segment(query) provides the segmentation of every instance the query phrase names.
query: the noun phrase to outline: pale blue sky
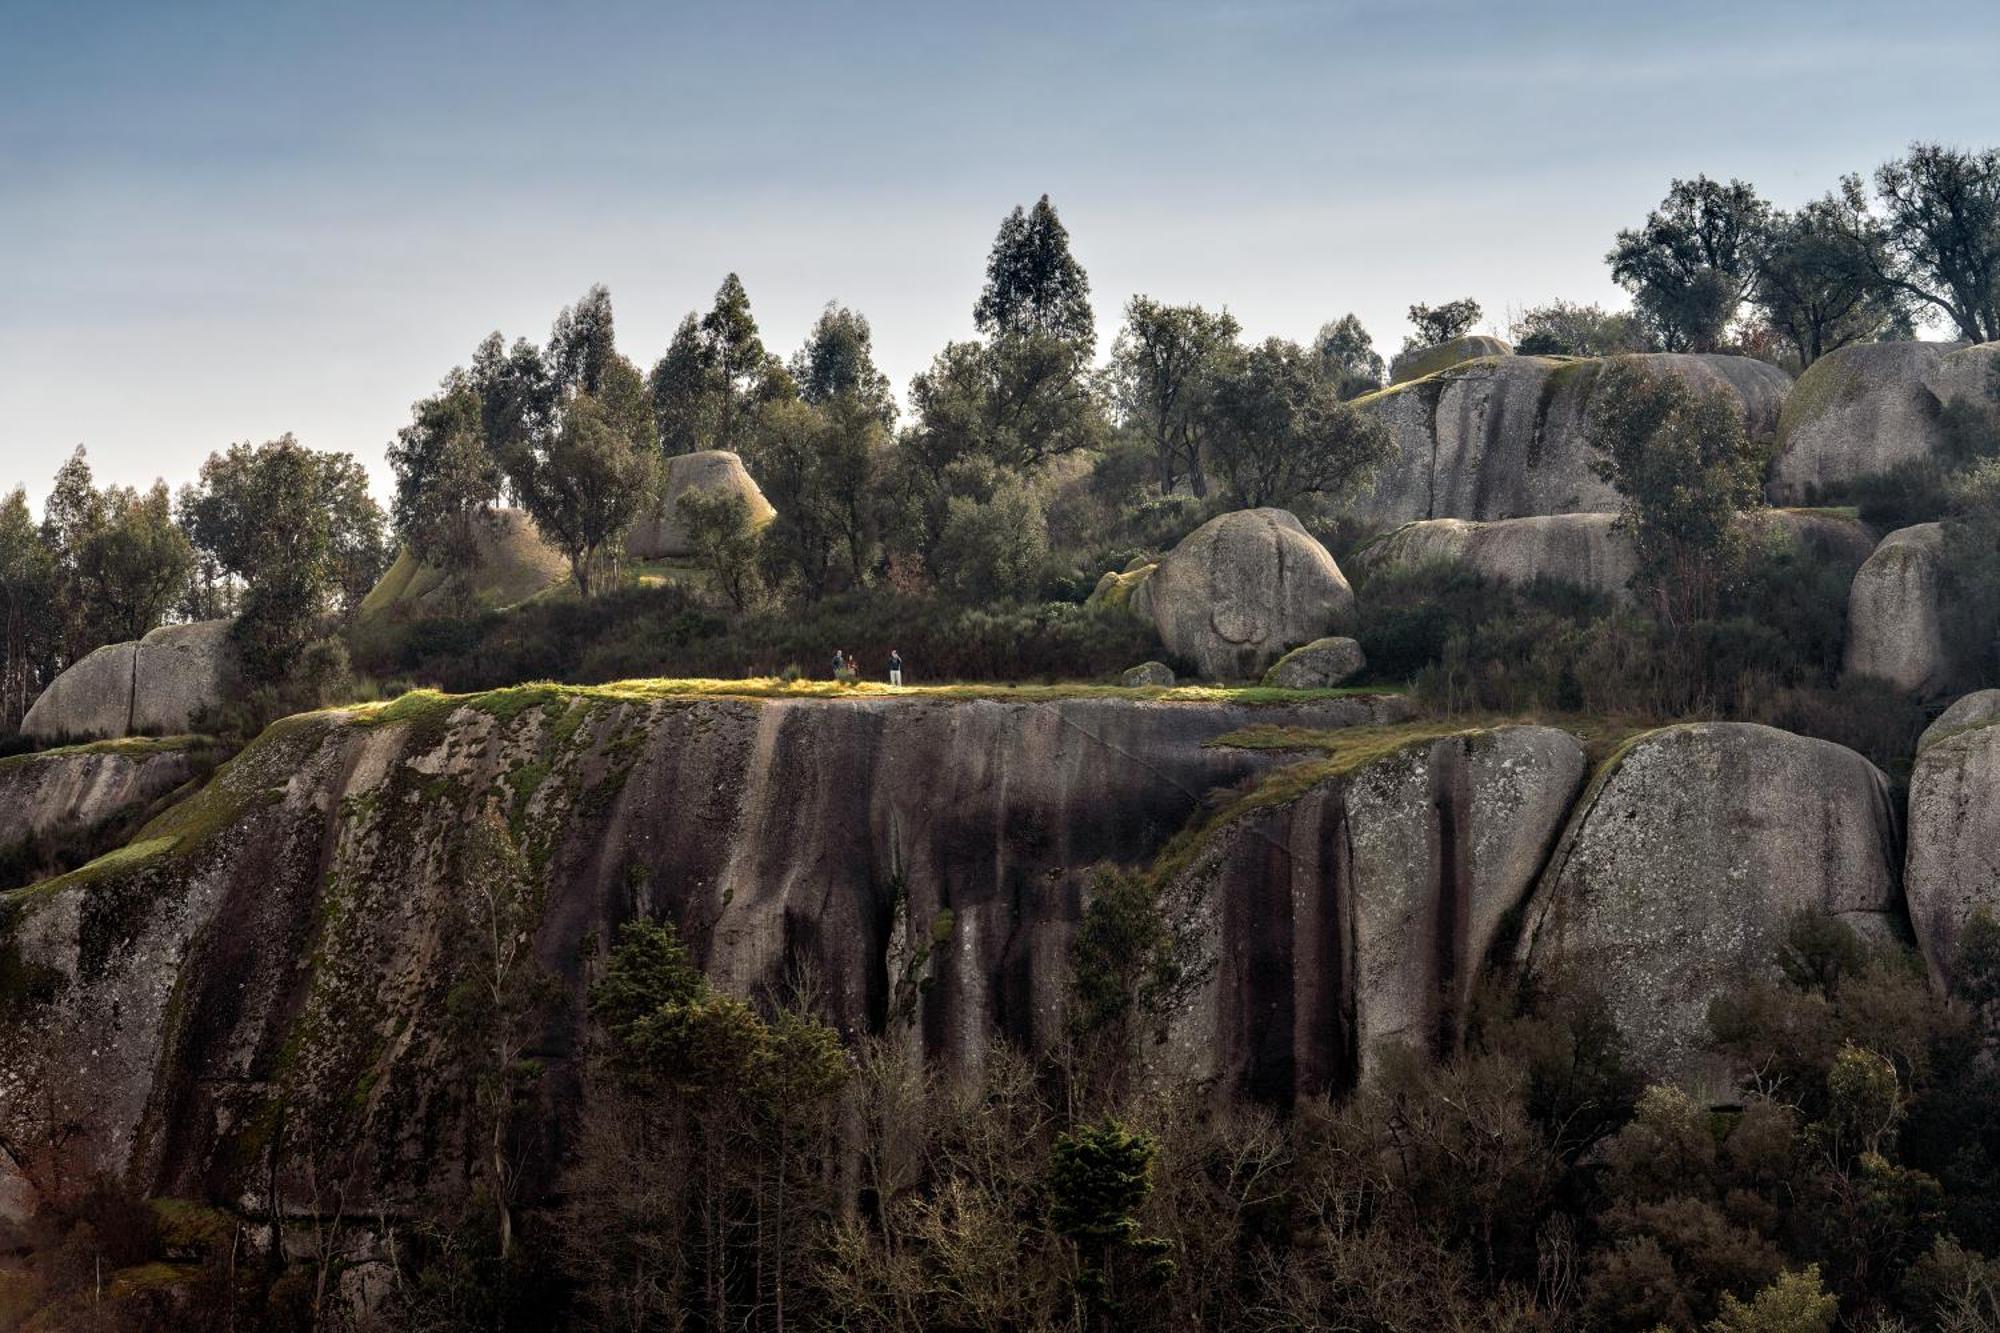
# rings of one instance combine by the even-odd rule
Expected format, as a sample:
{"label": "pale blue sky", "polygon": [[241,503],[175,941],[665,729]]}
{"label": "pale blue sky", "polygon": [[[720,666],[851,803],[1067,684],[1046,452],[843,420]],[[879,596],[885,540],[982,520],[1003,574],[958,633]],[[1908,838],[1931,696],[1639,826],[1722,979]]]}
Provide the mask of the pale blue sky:
{"label": "pale blue sky", "polygon": [[1130,293],[1229,306],[1251,334],[1302,337],[1349,308],[1393,351],[1408,303],[1473,294],[1499,325],[1507,308],[1552,298],[1613,301],[1601,255],[1682,174],[1742,175],[1789,205],[1926,137],[1978,147],[2000,141],[2000,5],[1977,3],[1455,3],[944,3],[134,4],[0,0],[0,482],[41,493],[64,454],[84,442],[104,480],[190,479],[209,450],[292,431],[311,446],[353,451],[383,480],[381,454],[411,404],[492,328],[542,339],[556,310],[597,280],[612,288],[623,350],[649,366],[685,310],[705,306],[726,271],[741,273],[770,346],[788,354],[828,298],[855,305],[874,322],[879,359],[900,389],[947,339],[965,336],[993,229],[1011,206],[1050,192],[1090,273],[1103,343]]}

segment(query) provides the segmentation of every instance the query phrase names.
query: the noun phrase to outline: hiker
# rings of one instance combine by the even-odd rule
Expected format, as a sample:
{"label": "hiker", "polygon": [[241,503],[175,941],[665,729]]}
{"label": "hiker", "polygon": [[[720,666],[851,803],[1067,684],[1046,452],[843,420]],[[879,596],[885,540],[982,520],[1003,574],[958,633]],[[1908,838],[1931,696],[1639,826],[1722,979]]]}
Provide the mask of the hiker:
{"label": "hiker", "polygon": [[897,687],[902,686],[902,661],[899,651],[892,648],[888,660],[890,685]]}
{"label": "hiker", "polygon": [[860,678],[860,670],[857,659],[853,654],[849,654],[847,660],[847,680],[851,683],[858,683]]}
{"label": "hiker", "polygon": [[832,662],[833,679],[837,681],[844,679],[843,673],[845,669],[846,661],[844,651],[836,649]]}

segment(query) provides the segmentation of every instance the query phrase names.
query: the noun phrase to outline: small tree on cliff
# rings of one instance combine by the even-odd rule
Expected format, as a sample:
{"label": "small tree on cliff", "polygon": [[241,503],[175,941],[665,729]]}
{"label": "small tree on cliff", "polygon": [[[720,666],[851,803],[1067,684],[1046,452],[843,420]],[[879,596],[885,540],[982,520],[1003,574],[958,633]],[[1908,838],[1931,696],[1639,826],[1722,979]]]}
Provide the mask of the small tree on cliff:
{"label": "small tree on cliff", "polygon": [[1621,497],[1618,525],[1633,541],[1639,563],[1634,588],[1649,599],[1664,624],[1673,629],[1712,615],[1740,552],[1741,540],[1734,521],[1737,513],[1758,503],[1761,460],[1747,438],[1739,409],[1724,392],[1699,392],[1679,376],[1649,371],[1639,361],[1616,361],[1601,377],[1589,409],[1588,441],[1599,456],[1592,467]]}

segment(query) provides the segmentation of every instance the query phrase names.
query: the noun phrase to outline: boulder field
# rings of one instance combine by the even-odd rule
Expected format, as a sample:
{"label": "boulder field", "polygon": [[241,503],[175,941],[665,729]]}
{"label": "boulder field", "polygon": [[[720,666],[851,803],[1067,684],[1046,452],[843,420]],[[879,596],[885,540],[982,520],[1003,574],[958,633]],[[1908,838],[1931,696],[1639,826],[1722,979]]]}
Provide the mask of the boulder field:
{"label": "boulder field", "polygon": [[[1358,517],[1384,524],[1439,518],[1485,520],[1616,509],[1616,493],[1593,473],[1585,431],[1592,392],[1609,360],[1512,355],[1475,358],[1354,400],[1354,407],[1377,416],[1392,432],[1395,450],[1354,507]],[[1783,370],[1764,362],[1738,356],[1655,353],[1630,358],[1658,371],[1685,377],[1699,389],[1724,391],[1739,405],[1752,438],[1773,436],[1792,381]]]}
{"label": "boulder field", "polygon": [[1632,739],[1591,778],[1582,745],[1559,729],[1413,722],[1394,696],[1303,696],[1255,707],[1206,695],[734,698],[642,683],[592,690],[535,686],[458,699],[432,695],[284,720],[114,854],[60,878],[0,896],[0,1012],[51,1050],[61,1098],[88,1108],[88,1157],[151,1193],[254,1204],[275,1171],[295,1199],[281,1125],[360,1163],[350,1205],[399,1212],[475,1156],[474,1071],[448,995],[481,966],[488,897],[520,885],[534,967],[552,998],[532,1015],[548,1169],[583,1095],[584,999],[621,922],[641,914],[673,920],[716,982],[743,995],[789,995],[802,980],[840,1031],[902,1040],[942,1071],[977,1069],[998,1040],[1043,1049],[1064,1030],[1074,933],[1105,866],[1142,877],[1191,949],[1192,990],[1168,1017],[1155,1069],[1281,1102],[1368,1079],[1385,1043],[1450,1050],[1482,967],[1597,982],[1644,1063],[1722,1096],[1729,1075],[1699,1048],[1706,1000],[1730,982],[1774,967],[1771,951],[1790,912],[1819,906],[1873,932],[1902,928],[1896,820],[1883,777],[1852,751],[1759,726],[1676,726]]}

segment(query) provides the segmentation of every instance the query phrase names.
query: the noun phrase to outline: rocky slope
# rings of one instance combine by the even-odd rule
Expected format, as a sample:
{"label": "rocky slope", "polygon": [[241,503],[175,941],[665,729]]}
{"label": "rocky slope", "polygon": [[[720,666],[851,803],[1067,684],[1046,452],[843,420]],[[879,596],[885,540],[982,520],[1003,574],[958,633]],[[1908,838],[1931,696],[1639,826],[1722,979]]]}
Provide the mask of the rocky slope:
{"label": "rocky slope", "polygon": [[464,1176],[478,1151],[468,1001],[492,966],[494,905],[518,885],[537,1001],[516,1017],[541,1068],[543,1146],[529,1155],[527,1196],[548,1185],[579,1096],[586,990],[620,924],[640,914],[674,921],[717,982],[744,995],[808,992],[843,1033],[897,1032],[942,1071],[976,1069],[1001,1040],[1041,1049],[1063,1031],[1074,932],[1103,866],[1142,876],[1193,951],[1194,991],[1170,1017],[1155,1068],[1278,1103],[1366,1080],[1386,1042],[1443,1052],[1459,1040],[1472,982],[1488,966],[1591,979],[1648,1067],[1724,1097],[1730,1076],[1699,1049],[1708,998],[1762,968],[1792,911],[1821,907],[1876,932],[1905,930],[1896,816],[1882,775],[1849,750],[1762,727],[1708,723],[1645,733],[1588,780],[1583,747],[1559,729],[1410,722],[1401,700],[1380,696],[1030,690],[758,698],[727,685],[641,684],[593,689],[529,687],[455,700],[432,695],[283,721],[123,849],[63,878],[0,896],[0,1020],[39,1044],[62,1098],[86,1110],[89,1158],[152,1192],[254,1205],[275,1185],[297,1207],[309,1163],[340,1159],[357,1209],[421,1210],[431,1188]]}

